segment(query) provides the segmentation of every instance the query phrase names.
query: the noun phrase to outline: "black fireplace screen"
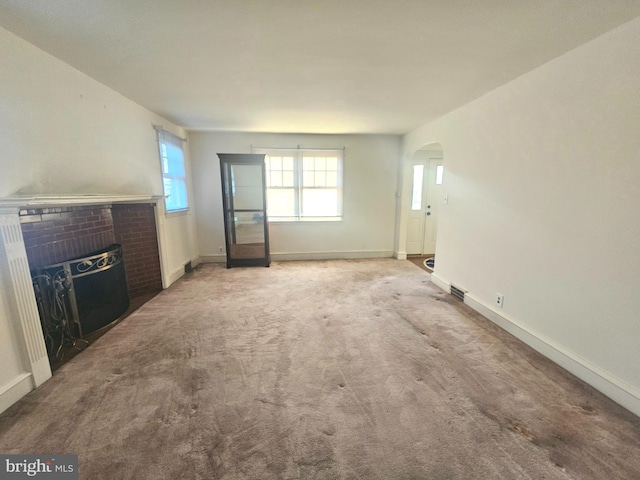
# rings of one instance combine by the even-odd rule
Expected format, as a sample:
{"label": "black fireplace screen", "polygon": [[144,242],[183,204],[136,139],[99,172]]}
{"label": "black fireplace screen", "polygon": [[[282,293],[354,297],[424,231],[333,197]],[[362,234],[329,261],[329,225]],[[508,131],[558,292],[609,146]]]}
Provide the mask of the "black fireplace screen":
{"label": "black fireplace screen", "polygon": [[76,346],[77,341],[83,341],[84,336],[109,324],[124,314],[129,307],[129,297],[121,245],[114,244],[107,248],[79,258],[71,259],[64,262],[35,269],[32,273],[33,283],[49,355],[60,359],[62,348],[66,345]]}

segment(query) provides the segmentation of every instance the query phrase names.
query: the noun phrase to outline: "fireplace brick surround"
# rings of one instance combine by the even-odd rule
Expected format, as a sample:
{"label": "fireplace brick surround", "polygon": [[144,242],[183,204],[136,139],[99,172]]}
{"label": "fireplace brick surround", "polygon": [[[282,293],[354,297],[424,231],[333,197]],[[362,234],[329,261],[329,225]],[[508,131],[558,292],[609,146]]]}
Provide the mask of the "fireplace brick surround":
{"label": "fireplace brick surround", "polygon": [[20,222],[30,269],[58,263],[105,248],[114,243],[120,243],[123,247],[129,296],[133,297],[162,291],[162,284],[155,218],[154,204],[110,204],[86,206],[72,206],[23,209],[19,212]]}
{"label": "fireplace brick surround", "polygon": [[20,222],[29,264],[32,269],[62,262],[106,247],[115,242],[111,205],[100,205],[87,207],[81,206],[29,209],[20,210]]}
{"label": "fireplace brick surround", "polygon": [[151,293],[156,293],[162,290],[162,281],[156,228],[154,206],[149,204],[121,204],[112,206],[113,227],[115,234],[115,242],[123,246],[130,298]]}

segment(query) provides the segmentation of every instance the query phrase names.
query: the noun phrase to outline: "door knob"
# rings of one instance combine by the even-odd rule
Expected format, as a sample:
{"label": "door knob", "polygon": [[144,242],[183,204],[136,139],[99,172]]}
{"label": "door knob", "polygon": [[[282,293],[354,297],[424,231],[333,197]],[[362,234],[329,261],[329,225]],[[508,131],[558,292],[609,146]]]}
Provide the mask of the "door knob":
{"label": "door knob", "polygon": [[426,215],[429,216],[431,215],[431,212],[427,212]]}

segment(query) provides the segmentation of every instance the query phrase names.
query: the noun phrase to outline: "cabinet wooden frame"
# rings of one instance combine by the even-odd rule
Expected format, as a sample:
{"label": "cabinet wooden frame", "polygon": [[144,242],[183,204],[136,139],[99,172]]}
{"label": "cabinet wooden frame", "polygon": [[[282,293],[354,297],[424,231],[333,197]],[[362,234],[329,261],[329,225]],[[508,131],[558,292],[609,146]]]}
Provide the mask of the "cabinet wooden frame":
{"label": "cabinet wooden frame", "polygon": [[[247,266],[270,266],[270,256],[268,222],[266,204],[266,176],[264,154],[229,154],[219,153],[223,207],[227,268]],[[238,185],[238,177],[242,177],[243,182],[249,180],[251,185]],[[240,192],[246,188],[247,193],[243,193],[244,198],[240,198]],[[249,233],[244,231],[250,229]]]}

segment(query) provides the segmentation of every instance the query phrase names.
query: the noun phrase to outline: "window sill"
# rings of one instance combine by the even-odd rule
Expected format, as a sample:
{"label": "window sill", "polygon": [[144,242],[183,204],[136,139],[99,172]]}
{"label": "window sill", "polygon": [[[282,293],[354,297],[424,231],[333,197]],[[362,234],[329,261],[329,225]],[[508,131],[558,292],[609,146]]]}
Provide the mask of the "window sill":
{"label": "window sill", "polygon": [[174,210],[165,212],[165,216],[168,218],[178,217],[185,216],[189,213],[189,209],[188,208],[186,209]]}

